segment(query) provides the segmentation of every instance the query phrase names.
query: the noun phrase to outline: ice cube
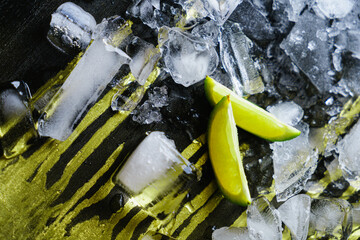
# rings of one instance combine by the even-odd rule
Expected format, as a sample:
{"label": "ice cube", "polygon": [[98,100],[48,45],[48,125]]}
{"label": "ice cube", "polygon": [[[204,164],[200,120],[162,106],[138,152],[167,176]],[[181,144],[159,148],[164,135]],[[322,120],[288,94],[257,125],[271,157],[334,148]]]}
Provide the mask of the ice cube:
{"label": "ice cube", "polygon": [[317,36],[317,32],[322,29],[326,29],[326,20],[321,19],[308,11],[302,14],[286,39],[282,42],[280,46],[298,67],[306,74],[317,89],[321,92],[327,91],[331,86],[331,78],[327,73],[331,68],[331,63],[329,55],[329,46],[328,42],[318,38]]}
{"label": "ice cube", "polygon": [[156,48],[151,44],[137,37],[134,37],[131,43],[127,46],[127,50],[126,52],[131,58],[130,64],[129,64],[131,72],[138,82],[139,84],[144,85],[151,72],[152,72],[160,57],[160,49]]}
{"label": "ice cube", "polygon": [[344,173],[345,178],[350,179],[354,179],[358,180],[360,172],[360,141],[358,140],[360,136],[360,122],[357,122],[351,129],[349,133],[337,144],[337,150],[339,153],[339,163]]}
{"label": "ice cube", "polygon": [[292,101],[288,102],[282,102],[267,108],[267,110],[283,122],[292,126],[294,126],[298,124],[303,117],[304,115],[304,110],[298,105]]}
{"label": "ice cube", "polygon": [[216,69],[219,59],[214,47],[207,42],[200,38],[184,32],[176,28],[170,28],[163,27],[159,33],[159,42],[162,46],[163,59],[167,68],[175,82],[184,86],[187,87],[196,83],[202,80]]}
{"label": "ice cube", "polygon": [[[168,177],[168,172],[179,171],[174,165],[178,165],[182,170],[189,171],[190,163],[185,159],[181,155],[176,149],[173,141],[167,138],[163,132],[155,132],[150,133],[139,145],[126,161],[126,162],[116,176],[115,182],[126,189],[132,194],[138,194],[145,188],[157,180]],[[157,189],[155,187],[154,191],[159,191],[159,195],[162,190],[161,188]]]}
{"label": "ice cube", "polygon": [[336,18],[343,18],[348,14],[349,14],[353,7],[354,7],[355,1],[356,0],[314,0],[313,4],[312,2],[312,7],[318,16],[322,17],[326,17],[331,19]]}
{"label": "ice cube", "polygon": [[213,21],[209,21],[203,24],[199,25],[198,25],[193,28],[191,32],[195,37],[197,37],[201,38],[205,40],[210,44],[214,45],[215,47],[218,43],[218,38],[220,29],[219,28]]}
{"label": "ice cube", "polygon": [[223,228],[217,229],[212,233],[212,240],[236,240],[249,239],[249,232],[247,228],[226,227],[225,227],[221,227]]}
{"label": "ice cube", "polygon": [[360,59],[360,30],[358,29],[354,30],[348,30],[347,33],[347,42],[346,49],[352,52],[353,53],[352,56],[358,59]]}
{"label": "ice cube", "polygon": [[269,201],[264,197],[260,197],[262,198],[255,199],[247,209],[247,226],[249,230],[250,234],[250,239],[263,240],[282,240],[282,231],[281,222],[278,211],[274,207],[270,205]]}
{"label": "ice cube", "polygon": [[352,217],[351,206],[346,200],[342,199],[321,199],[319,200],[313,200],[311,204],[310,224],[309,229],[309,236],[315,237],[316,239],[320,239],[324,237],[328,239],[347,239],[352,229]]}
{"label": "ice cube", "polygon": [[[10,158],[22,153],[30,146],[29,141],[37,136],[36,131],[35,133],[34,123],[27,99],[24,92],[15,90],[14,88],[8,88],[0,91],[0,139],[4,154],[5,158]],[[27,86],[25,83],[13,82],[16,84],[15,88],[19,84]]]}
{"label": "ice cube", "polygon": [[87,108],[90,105],[96,101],[98,97],[115,75],[124,63],[128,63],[129,59],[122,51],[106,43],[106,40],[102,38],[97,38],[87,50],[76,66],[68,77],[63,85],[55,95],[50,103],[46,107],[43,114],[40,118],[38,124],[38,131],[41,136],[48,136],[63,141],[72,133],[75,124],[80,118]]}
{"label": "ice cube", "polygon": [[270,147],[273,151],[273,159],[274,175],[276,196],[278,201],[284,201],[302,190],[304,186],[315,170],[317,165],[317,161],[318,157],[317,150],[313,149],[309,141],[309,125],[301,122],[295,127],[301,131],[301,135],[296,138],[289,141],[281,142],[277,142],[270,144]]}
{"label": "ice cube", "polygon": [[301,194],[293,197],[289,199],[278,208],[280,215],[281,219],[291,231],[292,238],[296,240],[305,240],[307,239],[309,224],[310,216],[310,212],[311,198],[307,195]]}
{"label": "ice cube", "polygon": [[275,0],[273,3],[273,9],[276,10],[280,10],[280,6],[278,5],[283,5],[290,21],[297,22],[298,19],[302,10],[305,8],[307,1],[308,0]]}
{"label": "ice cube", "polygon": [[251,53],[254,43],[248,38],[245,35],[241,30],[239,23],[232,23],[228,22],[223,27],[220,36],[220,53],[223,66],[230,76],[234,89],[237,94],[242,95],[242,90],[249,94],[254,94],[264,92],[264,84],[255,63],[259,60]]}
{"label": "ice cube", "polygon": [[230,21],[237,22],[240,26],[243,32],[251,39],[261,43],[265,43],[275,39],[276,37],[274,32],[274,28],[271,26],[270,22],[252,2],[248,0],[243,0],[236,8],[232,14],[229,18]]}
{"label": "ice cube", "polygon": [[241,4],[241,1],[237,0],[229,0],[225,1],[221,0],[202,0],[205,8],[208,11],[210,18],[214,19],[218,25],[222,25],[228,18],[235,9],[240,2]]}
{"label": "ice cube", "polygon": [[354,95],[359,95],[360,93],[360,78],[359,80],[360,74],[360,59],[350,58],[352,59],[347,59],[346,64],[344,67],[344,72],[341,81],[343,81],[347,88]]}
{"label": "ice cube", "polygon": [[77,5],[71,2],[66,2],[59,6],[57,10],[52,14],[50,25],[50,29],[48,33],[48,39],[55,47],[64,52],[69,53],[76,51],[85,50],[90,43],[92,34],[96,26],[96,22],[93,16],[87,12]]}

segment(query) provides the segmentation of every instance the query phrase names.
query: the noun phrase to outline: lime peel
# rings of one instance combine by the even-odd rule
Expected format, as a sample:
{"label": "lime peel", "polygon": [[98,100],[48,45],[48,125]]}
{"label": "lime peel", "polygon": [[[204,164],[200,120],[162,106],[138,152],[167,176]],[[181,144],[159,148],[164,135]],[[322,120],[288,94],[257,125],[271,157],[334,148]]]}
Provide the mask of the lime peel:
{"label": "lime peel", "polygon": [[231,96],[231,101],[234,113],[235,122],[237,126],[257,136],[270,141],[283,141],[292,139],[300,135],[302,133],[295,128],[282,122],[270,113],[247,100],[239,96],[235,93],[221,84],[217,82],[208,76],[207,76],[204,82],[205,93],[210,103],[213,105],[217,104],[224,96],[229,95]]}
{"label": "lime peel", "polygon": [[208,142],[210,159],[213,167],[218,184],[224,195],[227,198],[231,201],[242,206],[246,206],[251,203],[251,199],[245,172],[242,163],[242,157],[239,149],[237,128],[235,123],[231,103],[231,99],[230,95],[227,95],[216,105],[211,114],[210,118],[208,134]]}

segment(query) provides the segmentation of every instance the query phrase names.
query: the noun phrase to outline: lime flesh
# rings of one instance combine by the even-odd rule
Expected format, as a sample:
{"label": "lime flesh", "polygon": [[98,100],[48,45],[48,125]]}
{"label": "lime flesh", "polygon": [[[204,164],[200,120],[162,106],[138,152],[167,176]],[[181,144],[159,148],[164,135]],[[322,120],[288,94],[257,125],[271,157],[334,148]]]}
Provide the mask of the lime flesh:
{"label": "lime flesh", "polygon": [[213,167],[218,184],[224,195],[226,197],[231,201],[242,206],[248,206],[251,202],[251,198],[246,177],[242,163],[242,159],[239,148],[238,135],[230,100],[230,96],[225,96],[215,107],[211,113],[208,132],[208,143],[210,159]]}
{"label": "lime flesh", "polygon": [[237,126],[257,136],[270,141],[283,141],[292,139],[300,135],[301,132],[295,128],[282,122],[270,113],[238,95],[229,89],[209,77],[206,77],[204,84],[206,96],[212,105],[217,104],[224,96],[229,95],[231,96],[231,101],[233,109],[235,121]]}

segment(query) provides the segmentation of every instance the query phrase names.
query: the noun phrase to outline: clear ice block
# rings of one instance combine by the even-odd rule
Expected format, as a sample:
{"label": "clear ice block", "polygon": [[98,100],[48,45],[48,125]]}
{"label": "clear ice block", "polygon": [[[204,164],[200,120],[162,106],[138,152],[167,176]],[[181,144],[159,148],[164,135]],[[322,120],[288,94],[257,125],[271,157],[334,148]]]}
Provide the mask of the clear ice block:
{"label": "clear ice block", "polygon": [[[73,132],[74,124],[78,121],[89,105],[93,104],[109,82],[111,81],[122,65],[129,62],[129,57],[121,50],[113,46],[106,43],[106,39],[101,38],[97,38],[92,43],[71,73],[68,77],[63,85],[45,108],[44,112],[40,118],[38,124],[38,131],[41,136],[48,136],[63,141]],[[115,37],[111,40],[116,41]]]}
{"label": "clear ice block", "polygon": [[226,0],[228,1],[220,0],[202,0],[203,3],[205,8],[208,12],[211,19],[212,18],[218,25],[222,25],[226,21],[237,6],[241,1],[237,0]]}
{"label": "clear ice block", "polygon": [[278,208],[280,215],[281,219],[290,230],[291,231],[292,239],[297,240],[306,240],[307,238],[309,225],[310,215],[311,198],[308,195],[302,194],[293,197],[289,199]]}
{"label": "clear ice block", "polygon": [[52,15],[50,25],[50,29],[47,36],[49,41],[57,48],[61,51],[68,53],[75,51],[85,50],[90,43],[92,34],[96,26],[96,22],[93,16],[87,12],[77,5],[71,2],[66,2],[58,7],[58,8]]}
{"label": "clear ice block", "polygon": [[328,91],[332,84],[332,80],[328,73],[331,69],[331,61],[329,55],[329,51],[330,47],[328,41],[319,36],[318,32],[321,30],[325,30],[327,26],[327,20],[322,19],[308,11],[307,11],[300,16],[300,17],[285,40],[280,45],[280,46],[298,67],[306,74],[317,89],[321,92]]}
{"label": "clear ice block", "polygon": [[247,228],[228,227],[221,227],[223,228],[217,229],[212,233],[212,240],[238,240],[249,239],[249,232]]}
{"label": "clear ice block", "polygon": [[283,5],[287,14],[289,20],[293,22],[297,22],[298,19],[302,10],[306,7],[307,1],[308,0],[275,0],[273,3],[273,9],[275,10],[279,9],[280,11],[280,5]]}
{"label": "clear ice block", "polygon": [[313,148],[309,141],[309,126],[305,123],[300,123],[294,127],[301,131],[301,135],[296,138],[289,141],[281,142],[277,142],[270,144],[270,148],[274,151],[272,156],[274,172],[275,187],[276,197],[278,201],[284,201],[302,190],[308,180],[316,169],[318,156],[317,150]]}
{"label": "clear ice block", "polygon": [[127,47],[127,54],[132,58],[129,64],[131,72],[136,79],[140,85],[144,85],[147,79],[153,70],[161,56],[159,48],[154,47],[153,45],[137,37],[134,37],[130,44]]}
{"label": "clear ice block", "polygon": [[159,32],[159,43],[162,49],[163,58],[167,69],[176,83],[181,84],[186,87],[194,84],[204,79],[206,75],[210,75],[216,68],[219,60],[215,48],[202,38],[196,37],[177,28],[172,28],[162,27]]}
{"label": "clear ice block", "polygon": [[[176,150],[174,142],[166,137],[163,132],[151,132],[139,145],[126,161],[115,178],[115,183],[122,187],[125,193],[137,204],[141,206],[146,210],[149,210],[150,214],[156,216],[157,214],[152,207],[166,195],[172,195],[181,189],[185,192],[184,186],[190,186],[190,184],[198,179],[198,171]],[[180,202],[186,197],[186,193],[179,194],[164,205],[161,206],[161,212],[168,214],[178,207]]]}
{"label": "clear ice block", "polygon": [[321,199],[319,200],[313,200],[311,204],[310,224],[308,237],[310,236],[314,239],[319,239],[323,238],[328,239],[347,239],[350,234],[352,230],[353,220],[351,205],[347,201],[343,199]]}
{"label": "clear ice block", "polygon": [[340,166],[343,171],[343,174],[346,179],[352,180],[356,180],[360,179],[360,140],[359,142],[360,134],[360,122],[357,122],[351,129],[349,133],[340,141],[338,142],[337,146],[337,150],[339,153],[339,162]]}
{"label": "clear ice block", "polygon": [[247,209],[247,224],[250,234],[250,239],[259,240],[282,240],[282,231],[281,222],[279,214],[275,208],[271,206],[269,202],[265,197],[260,197],[262,198],[255,199]]}
{"label": "clear ice block", "polygon": [[252,48],[254,43],[248,38],[245,35],[242,31],[238,23],[227,23],[221,28],[220,39],[220,54],[223,66],[228,73],[230,75],[234,90],[237,94],[242,95],[243,90],[244,91],[249,94],[254,94],[264,92],[264,85],[261,77],[259,73],[260,68],[256,66],[257,59],[251,53]]}

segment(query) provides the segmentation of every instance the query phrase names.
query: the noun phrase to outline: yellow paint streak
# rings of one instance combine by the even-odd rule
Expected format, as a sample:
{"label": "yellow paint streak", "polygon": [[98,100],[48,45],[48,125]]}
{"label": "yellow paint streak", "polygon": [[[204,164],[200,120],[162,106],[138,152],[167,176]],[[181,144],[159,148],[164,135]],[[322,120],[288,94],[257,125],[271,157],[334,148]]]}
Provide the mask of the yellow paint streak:
{"label": "yellow paint streak", "polygon": [[202,135],[196,139],[187,147],[182,151],[181,155],[187,159],[191,158],[191,156],[192,156],[203,146],[203,142],[202,142],[205,137],[205,134]]}
{"label": "yellow paint streak", "polygon": [[247,227],[247,215],[245,210],[233,223],[231,226],[232,227]]}
{"label": "yellow paint streak", "polygon": [[189,225],[184,228],[179,235],[179,239],[187,239],[191,233],[195,230],[199,223],[203,222],[210,213],[219,205],[220,201],[224,198],[222,194],[219,191],[213,195],[209,201],[197,212],[197,214],[192,217],[190,222]]}
{"label": "yellow paint streak", "polygon": [[121,232],[120,232],[116,238],[117,239],[119,240],[130,239],[135,229],[139,224],[142,221],[147,217],[148,217],[148,214],[146,212],[142,211],[141,211],[138,213],[132,218],[131,219]]}
{"label": "yellow paint streak", "polygon": [[111,190],[115,186],[111,179],[94,194],[91,199],[86,199],[82,202],[72,211],[68,215],[67,213],[78,201],[81,197],[85,195],[101,176],[108,171],[111,166],[113,165],[123,148],[124,144],[121,144],[111,155],[107,160],[103,166],[88,182],[81,187],[69,201],[64,204],[59,206],[60,209],[57,213],[57,219],[43,235],[49,238],[56,232],[60,229],[64,230],[67,224],[69,224],[74,217],[79,214],[81,210],[94,204],[106,197],[106,196]]}
{"label": "yellow paint streak", "polygon": [[215,181],[211,181],[209,185],[207,185],[201,193],[197,195],[194,199],[187,203],[186,204],[184,208],[172,219],[172,223],[160,230],[160,233],[168,235],[172,235],[179,226],[195,212],[203,206],[217,189],[217,185]]}

